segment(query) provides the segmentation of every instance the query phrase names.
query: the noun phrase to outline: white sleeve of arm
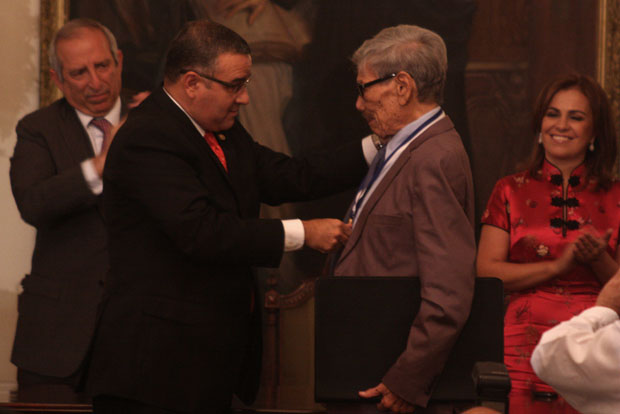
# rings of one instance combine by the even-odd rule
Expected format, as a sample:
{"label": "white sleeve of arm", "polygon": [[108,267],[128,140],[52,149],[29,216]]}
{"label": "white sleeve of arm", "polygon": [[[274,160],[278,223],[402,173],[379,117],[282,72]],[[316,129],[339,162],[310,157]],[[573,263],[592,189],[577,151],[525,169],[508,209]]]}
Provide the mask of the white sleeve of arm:
{"label": "white sleeve of arm", "polygon": [[531,363],[534,370],[539,377],[550,385],[576,409],[585,414],[590,413],[604,414],[609,413],[620,413],[620,341],[620,321],[617,313],[608,307],[595,306],[545,332],[531,357]]}
{"label": "white sleeve of arm", "polygon": [[305,238],[305,231],[302,223],[300,219],[290,219],[286,220],[281,220],[284,228],[284,252],[296,251],[302,248],[304,244]]}
{"label": "white sleeve of arm", "polygon": [[103,189],[103,182],[101,178],[97,173],[92,159],[87,159],[81,162],[81,167],[84,178],[88,186],[93,193],[93,194],[98,195],[102,193]]}

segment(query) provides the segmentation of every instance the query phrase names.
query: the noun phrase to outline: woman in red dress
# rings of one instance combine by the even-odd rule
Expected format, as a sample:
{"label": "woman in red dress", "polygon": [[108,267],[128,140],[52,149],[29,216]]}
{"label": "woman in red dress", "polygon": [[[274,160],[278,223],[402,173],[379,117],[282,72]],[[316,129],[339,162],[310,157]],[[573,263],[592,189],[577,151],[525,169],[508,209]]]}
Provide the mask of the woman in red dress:
{"label": "woman in red dress", "polygon": [[620,259],[618,244],[620,224],[620,183],[615,181],[613,171],[616,155],[616,135],[606,94],[595,81],[583,75],[571,75],[546,84],[536,102],[533,123],[537,139],[531,163],[526,171],[503,178],[497,182],[482,218],[482,228],[476,268],[480,277],[497,277],[503,280],[508,302],[505,317],[504,339],[505,363],[511,376],[510,414],[578,413],[534,374],[529,362],[532,351],[544,331],[592,306],[602,286],[617,270]]}

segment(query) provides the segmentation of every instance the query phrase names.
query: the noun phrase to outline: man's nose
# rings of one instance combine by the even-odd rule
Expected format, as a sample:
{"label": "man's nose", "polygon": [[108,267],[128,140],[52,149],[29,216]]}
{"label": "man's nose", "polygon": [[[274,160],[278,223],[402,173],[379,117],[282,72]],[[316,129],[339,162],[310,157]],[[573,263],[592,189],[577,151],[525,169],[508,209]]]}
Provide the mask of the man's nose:
{"label": "man's nose", "polygon": [[89,72],[89,83],[88,83],[91,88],[96,90],[100,88],[102,83],[102,79],[101,78],[94,69],[90,69]]}
{"label": "man's nose", "polygon": [[358,111],[363,111],[365,104],[364,99],[359,95],[358,95],[355,106]]}
{"label": "man's nose", "polygon": [[247,88],[245,85],[241,91],[240,91],[235,100],[236,103],[241,105],[245,105],[249,104],[250,100]]}

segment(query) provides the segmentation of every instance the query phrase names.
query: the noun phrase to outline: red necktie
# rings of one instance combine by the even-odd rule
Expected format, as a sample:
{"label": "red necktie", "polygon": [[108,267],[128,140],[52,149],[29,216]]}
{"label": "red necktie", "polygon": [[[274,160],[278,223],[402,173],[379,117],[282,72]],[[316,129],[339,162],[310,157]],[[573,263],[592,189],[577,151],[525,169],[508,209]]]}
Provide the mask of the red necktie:
{"label": "red necktie", "polygon": [[206,132],[204,136],[205,140],[209,145],[214,153],[217,157],[226,171],[228,172],[226,160],[224,153],[220,145],[212,132]]}
{"label": "red necktie", "polygon": [[105,147],[106,143],[109,139],[111,134],[112,125],[107,119],[103,118],[93,118],[90,123],[97,128],[103,133],[103,138],[101,146],[100,151]]}

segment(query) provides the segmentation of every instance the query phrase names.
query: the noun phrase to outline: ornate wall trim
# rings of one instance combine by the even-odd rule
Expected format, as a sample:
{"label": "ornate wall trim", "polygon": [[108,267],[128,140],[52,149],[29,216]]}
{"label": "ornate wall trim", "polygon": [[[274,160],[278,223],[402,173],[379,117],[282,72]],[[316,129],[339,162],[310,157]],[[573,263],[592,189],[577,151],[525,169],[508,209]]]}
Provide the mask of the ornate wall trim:
{"label": "ornate wall trim", "polygon": [[600,13],[599,30],[599,60],[598,64],[599,72],[599,81],[603,86],[609,95],[615,116],[616,126],[616,130],[620,132],[620,51],[617,46],[620,42],[620,3],[616,0],[599,0]]}
{"label": "ornate wall trim", "polygon": [[39,97],[39,103],[41,107],[46,106],[62,96],[60,92],[55,86],[49,75],[48,47],[54,34],[65,22],[69,13],[69,0],[40,0],[40,71],[39,82],[40,86]]}
{"label": "ornate wall trim", "polygon": [[[605,88],[610,96],[616,114],[620,114],[620,51],[614,45],[620,44],[620,2],[613,0],[599,0],[599,39],[598,80]],[[41,59],[40,80],[40,106],[45,106],[62,96],[48,76],[49,66],[47,55],[48,46],[55,31],[62,26],[69,16],[69,0],[40,0],[40,55]],[[616,116],[618,129],[620,132],[620,120]]]}

